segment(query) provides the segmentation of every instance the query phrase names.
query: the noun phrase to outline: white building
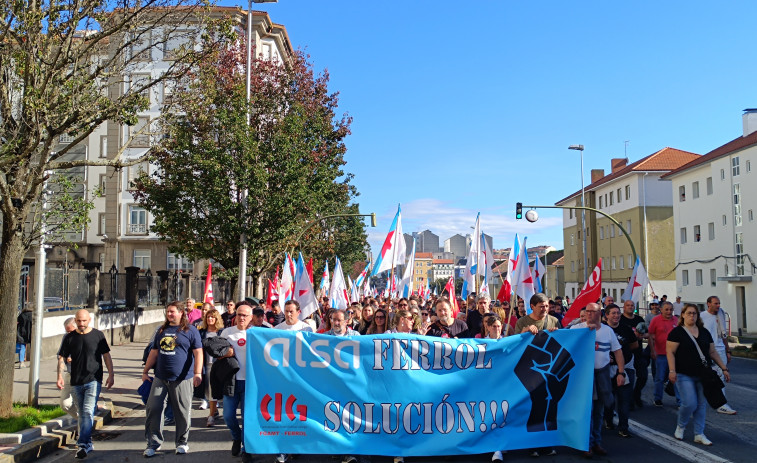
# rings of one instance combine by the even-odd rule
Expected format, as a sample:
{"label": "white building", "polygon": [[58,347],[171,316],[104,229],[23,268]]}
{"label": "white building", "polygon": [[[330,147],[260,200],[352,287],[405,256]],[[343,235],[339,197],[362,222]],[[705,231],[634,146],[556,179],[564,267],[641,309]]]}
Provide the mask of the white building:
{"label": "white building", "polygon": [[757,244],[757,224],[754,220],[754,211],[757,207],[757,178],[752,171],[752,164],[757,162],[757,109],[746,109],[743,118],[743,135],[715,149],[701,157],[665,175],[662,179],[671,181],[674,197],[676,280],[677,290],[683,301],[704,305],[709,295],[719,296],[722,308],[730,315],[731,331],[740,333],[757,331],[757,312],[752,303],[757,297],[757,288],[752,282],[756,269],[753,253]]}

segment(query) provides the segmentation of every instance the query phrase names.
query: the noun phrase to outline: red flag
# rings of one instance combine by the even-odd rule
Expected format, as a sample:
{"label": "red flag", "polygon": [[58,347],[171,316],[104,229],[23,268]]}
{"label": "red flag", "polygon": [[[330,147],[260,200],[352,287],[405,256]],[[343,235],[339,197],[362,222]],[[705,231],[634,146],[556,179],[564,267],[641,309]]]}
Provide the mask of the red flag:
{"label": "red flag", "polygon": [[312,287],[314,279],[313,276],[313,260],[314,259],[310,258],[306,266],[307,271],[310,281]]}
{"label": "red flag", "polygon": [[269,278],[268,281],[268,288],[266,301],[266,305],[268,308],[272,307],[272,303],[274,294],[276,291],[274,284]]}
{"label": "red flag", "polygon": [[569,309],[564,316],[562,320],[563,326],[568,326],[569,323],[580,315],[580,310],[587,306],[589,303],[596,302],[601,298],[601,260],[600,258],[597,264],[584,286],[578,295],[573,301]]}
{"label": "red flag", "polygon": [[496,297],[497,300],[503,303],[510,300],[511,295],[511,291],[510,281],[504,280],[503,284],[500,289]]}
{"label": "red flag", "polygon": [[459,310],[455,294],[455,284],[454,277],[450,277],[446,285],[445,286],[445,290],[448,292],[450,303],[452,306],[453,318],[456,318]]}
{"label": "red flag", "polygon": [[212,288],[212,264],[209,264],[206,279],[205,289],[204,291],[203,302],[207,302],[213,304],[214,300]]}

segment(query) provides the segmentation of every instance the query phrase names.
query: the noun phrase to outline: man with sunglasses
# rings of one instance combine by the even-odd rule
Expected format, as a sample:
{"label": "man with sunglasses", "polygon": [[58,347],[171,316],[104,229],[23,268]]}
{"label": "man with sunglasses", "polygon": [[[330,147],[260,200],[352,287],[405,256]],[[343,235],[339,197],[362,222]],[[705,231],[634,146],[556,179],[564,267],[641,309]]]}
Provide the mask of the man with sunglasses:
{"label": "man with sunglasses", "polygon": [[235,325],[234,319],[236,314],[236,306],[233,300],[230,300],[225,303],[226,312],[221,315],[224,324],[224,328],[228,328]]}

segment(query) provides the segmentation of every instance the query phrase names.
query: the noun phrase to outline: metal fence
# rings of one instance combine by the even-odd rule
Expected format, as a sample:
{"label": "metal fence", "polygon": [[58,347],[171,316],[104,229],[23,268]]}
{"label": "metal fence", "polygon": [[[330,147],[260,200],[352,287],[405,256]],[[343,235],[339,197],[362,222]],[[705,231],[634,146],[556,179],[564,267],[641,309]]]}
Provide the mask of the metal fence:
{"label": "metal fence", "polygon": [[120,273],[114,274],[106,273],[100,273],[100,287],[98,297],[98,304],[100,308],[108,308],[125,307],[126,303],[126,273]]}
{"label": "metal fence", "polygon": [[60,268],[47,268],[45,271],[45,286],[44,290],[45,298],[45,310],[50,311],[62,310],[70,308],[75,308],[87,306],[89,294],[88,270]]}
{"label": "metal fence", "polygon": [[139,275],[137,282],[137,302],[138,306],[143,307],[155,305],[160,305],[160,279],[151,275]]}
{"label": "metal fence", "polygon": [[[227,280],[212,279],[212,284],[213,298],[216,303],[220,303],[232,299],[232,293],[233,289],[230,282]],[[200,303],[203,299],[205,288],[205,279],[194,279],[190,281],[192,291],[191,292],[192,296]]]}

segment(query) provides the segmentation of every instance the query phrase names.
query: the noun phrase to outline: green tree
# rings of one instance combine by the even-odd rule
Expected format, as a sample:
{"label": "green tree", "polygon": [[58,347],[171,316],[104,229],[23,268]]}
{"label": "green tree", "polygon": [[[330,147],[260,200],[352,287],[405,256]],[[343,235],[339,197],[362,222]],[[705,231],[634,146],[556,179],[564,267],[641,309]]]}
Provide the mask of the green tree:
{"label": "green tree", "polygon": [[[200,0],[119,0],[116,11],[110,10],[112,3],[101,0],[64,0],[55,2],[2,2],[0,17],[0,210],[2,216],[2,233],[0,250],[0,331],[11,334],[15,330],[22,260],[29,247],[40,238],[40,219],[44,217],[49,230],[81,229],[86,220],[87,205],[80,187],[75,184],[76,169],[96,165],[120,168],[127,164],[122,161],[119,153],[111,153],[107,160],[73,155],[75,150],[97,127],[106,122],[134,125],[137,111],[146,109],[148,102],[143,93],[152,87],[182,74],[193,60],[202,58],[189,47],[177,48],[175,60],[162,75],[124,89],[124,77],[144,64],[139,58],[152,49],[161,49],[170,40],[190,39],[185,26],[190,20],[202,30],[205,2]],[[14,338],[6,335],[0,342],[0,390],[12,391]],[[5,417],[11,412],[12,393],[0,396],[0,416]],[[47,213],[41,210],[43,189],[49,191]],[[59,137],[65,135],[73,141],[60,146]]]}
{"label": "green tree", "polygon": [[[444,294],[445,298],[448,294],[444,293],[444,289],[449,279],[450,278],[441,278],[435,280],[431,285],[431,289],[433,292],[435,285],[438,289],[438,294],[440,295]],[[457,298],[461,295],[463,283],[463,278],[455,278],[455,292]]]}
{"label": "green tree", "polygon": [[[213,51],[212,55],[196,69],[178,93],[178,111],[166,120],[164,141],[151,154],[151,160],[159,169],[138,179],[134,196],[155,217],[150,229],[172,244],[171,250],[192,259],[212,258],[228,270],[238,265],[240,235],[246,234],[249,272],[255,282],[282,261],[284,251],[298,249],[322,269],[324,260],[336,254],[348,265],[358,259],[364,259],[365,237],[363,221],[355,217],[318,219],[326,215],[359,213],[359,206],[351,202],[358,192],[350,182],[352,175],[344,172],[344,139],[349,133],[350,117],[336,115],[337,95],[328,91],[328,73],[315,76],[306,56],[297,52],[282,64],[257,58],[251,65],[251,95],[248,107],[245,84],[245,53],[240,40],[206,40],[204,48]],[[243,191],[249,192],[245,203]]]}

